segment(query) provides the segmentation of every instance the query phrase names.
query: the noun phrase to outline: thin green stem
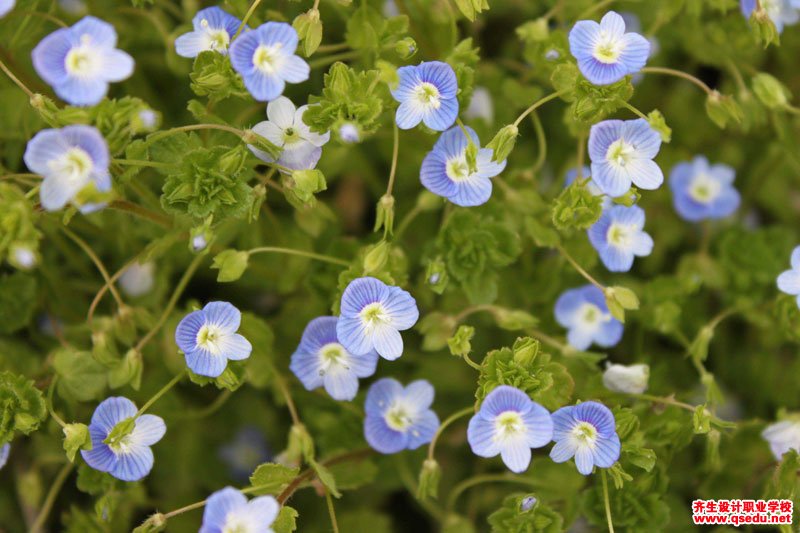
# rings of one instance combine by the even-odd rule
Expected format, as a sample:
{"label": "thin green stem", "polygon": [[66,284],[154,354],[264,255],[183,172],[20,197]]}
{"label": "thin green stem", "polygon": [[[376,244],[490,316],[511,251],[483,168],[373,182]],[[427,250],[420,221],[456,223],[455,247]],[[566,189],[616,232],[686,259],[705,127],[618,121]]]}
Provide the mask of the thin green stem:
{"label": "thin green stem", "polygon": [[174,167],[174,165],[166,163],[145,160],[119,159],[115,158],[111,160],[112,163],[121,165],[138,166],[144,167],[163,168],[170,168]]}
{"label": "thin green stem", "polygon": [[62,28],[68,27],[68,25],[63,21],[52,15],[48,13],[27,10],[21,10],[17,11],[13,11],[4,16],[8,19],[17,16],[23,16],[28,17],[32,16],[36,18],[40,18],[48,21]]}
{"label": "thin green stem", "polygon": [[66,227],[61,227],[62,231],[81,248],[92,261],[100,272],[102,276],[109,288],[119,308],[124,308],[125,306],[120,294],[114,284],[111,280],[107,270],[98,257],[87,243],[72,231]]}
{"label": "thin green stem", "polygon": [[566,250],[562,245],[558,244],[556,247],[563,257],[572,265],[575,270],[579,273],[588,281],[597,287],[604,291],[605,291],[605,286],[603,285],[588,273],[584,268],[580,266],[577,262]]}
{"label": "thin green stem", "polygon": [[288,410],[294,425],[300,425],[302,424],[296,407],[287,384],[284,379],[280,374],[276,374],[276,382],[286,402]]}
{"label": "thin green stem", "polygon": [[463,360],[471,367],[476,370],[480,371],[481,370],[481,366],[473,361],[469,355],[470,354],[463,354],[462,356]]}
{"label": "thin green stem", "polygon": [[185,372],[181,372],[178,374],[163,387],[152,396],[138,411],[135,416],[137,418],[143,414],[157,401],[165,394],[177,384],[186,375]]}
{"label": "thin green stem", "polygon": [[110,208],[130,213],[141,218],[155,223],[165,228],[172,228],[172,222],[169,217],[156,212],[134,203],[127,200],[114,200],[109,205]]}
{"label": "thin green stem", "polygon": [[535,111],[531,116],[537,138],[538,150],[537,158],[531,171],[535,174],[543,167],[546,160],[547,150],[547,142],[544,130],[540,119]]}
{"label": "thin green stem", "polygon": [[407,213],[401,221],[396,231],[394,236],[395,240],[399,240],[400,238],[411,223],[422,211],[418,205],[415,205],[413,209]]}
{"label": "thin green stem", "polygon": [[349,45],[343,42],[343,43],[330,44],[326,45],[321,45],[317,48],[317,52],[324,53],[334,52],[338,52],[349,49]]}
{"label": "thin green stem", "polygon": [[601,469],[601,475],[603,488],[605,512],[608,526],[609,533],[614,533],[610,506],[608,489],[607,482],[607,475],[605,469]]}
{"label": "thin green stem", "polygon": [[74,467],[74,463],[66,463],[58,473],[49,490],[43,505],[30,529],[30,533],[41,533],[56,499],[64,483]]}
{"label": "thin green stem", "polygon": [[585,132],[581,132],[578,136],[577,150],[576,167],[576,181],[583,179],[583,169],[585,156],[586,142],[586,136]]}
{"label": "thin green stem", "polygon": [[54,390],[58,379],[58,375],[56,374],[50,384],[48,388],[46,405],[49,412],[51,416],[62,428],[67,425],[63,419],[56,413],[53,406],[53,402]]}
{"label": "thin green stem", "polygon": [[228,400],[232,395],[232,391],[226,390],[217,396],[217,398],[212,403],[205,407],[200,409],[188,412],[178,418],[185,420],[195,420],[207,417],[219,410]]}
{"label": "thin green stem", "polygon": [[202,124],[197,124],[181,126],[158,132],[147,137],[144,143],[148,144],[177,133],[189,131],[208,129],[213,129],[228,132],[238,136],[240,139],[244,135],[244,131],[234,127],[221,124],[206,123]]}
{"label": "thin green stem", "polygon": [[664,405],[669,405],[681,408],[691,412],[695,412],[696,406],[683,402],[679,401],[672,397],[661,397],[649,394],[633,394],[632,397],[643,400]]}
{"label": "thin green stem", "polygon": [[259,253],[278,253],[299,256],[317,260],[342,266],[349,266],[351,263],[345,260],[330,256],[301,250],[279,247],[271,247],[259,247],[247,251],[248,255],[251,255]]}
{"label": "thin green stem", "polygon": [[519,115],[513,124],[516,127],[531,113],[544,104],[560,96],[562,92],[558,91],[541,98],[535,102]]}
{"label": "thin green stem", "polygon": [[202,508],[206,504],[207,500],[201,500],[203,501],[196,502],[164,514],[165,520],[175,516],[198,508]]}
{"label": "thin green stem", "polygon": [[617,0],[603,0],[596,3],[585,10],[577,16],[577,20],[582,20],[587,18],[595,12],[601,10],[607,6],[611,4]]}
{"label": "thin green stem", "polygon": [[434,460],[435,448],[439,438],[445,429],[458,419],[474,413],[474,406],[469,406],[452,414],[448,418],[443,421],[436,431],[429,445],[427,458],[430,460]]}
{"label": "thin green stem", "polygon": [[636,115],[645,120],[648,120],[648,117],[642,112],[639,109],[632,105],[628,102],[623,100],[619,100],[620,103]]}
{"label": "thin green stem", "polygon": [[665,67],[643,67],[640,72],[645,73],[649,73],[669,75],[676,77],[682,78],[691,82],[700,88],[709,95],[713,94],[714,90],[701,80],[694,76],[685,72],[678,70]]}
{"label": "thin green stem", "polygon": [[330,517],[332,529],[333,533],[339,533],[339,530],[332,498],[330,491],[326,489],[325,494],[328,512]]}
{"label": "thin green stem", "polygon": [[454,322],[459,323],[464,319],[473,314],[484,311],[493,313],[496,309],[496,306],[489,304],[477,304],[475,305],[469,306],[464,309],[456,315],[454,317]]}
{"label": "thin green stem", "polygon": [[397,124],[393,120],[393,148],[389,179],[386,192],[386,196],[392,196],[393,188],[396,174],[399,151],[399,130]]}
{"label": "thin green stem", "polygon": [[458,498],[462,493],[471,488],[484,483],[502,482],[515,483],[535,487],[539,486],[538,483],[530,479],[522,477],[513,477],[506,474],[485,474],[469,478],[456,485],[449,495],[447,501],[446,507],[449,511],[453,509]]}
{"label": "thin green stem", "polygon": [[529,333],[535,337],[536,337],[546,344],[547,344],[558,350],[563,354],[568,354],[575,351],[573,348],[565,344],[537,329],[530,329]]}
{"label": "thin green stem", "polygon": [[357,58],[361,55],[360,51],[353,50],[322,57],[308,62],[311,69],[322,67],[340,61]]}
{"label": "thin green stem", "polygon": [[254,0],[250,7],[244,16],[236,32],[231,39],[232,43],[236,38],[242,31],[246,25],[247,22],[261,2],[261,0]]}
{"label": "thin green stem", "polygon": [[1,59],[0,62],[0,68],[19,88],[25,92],[29,99],[34,97],[34,93],[18,78],[12,72]]}

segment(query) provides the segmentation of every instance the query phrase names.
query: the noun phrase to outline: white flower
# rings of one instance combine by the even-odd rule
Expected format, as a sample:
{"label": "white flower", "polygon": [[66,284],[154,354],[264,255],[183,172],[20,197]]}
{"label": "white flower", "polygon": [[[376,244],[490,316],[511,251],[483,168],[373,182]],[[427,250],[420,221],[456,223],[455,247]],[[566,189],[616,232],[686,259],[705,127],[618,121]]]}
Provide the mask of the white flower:
{"label": "white flower", "polygon": [[119,284],[123,291],[128,295],[132,297],[138,297],[150,292],[154,284],[154,277],[155,265],[151,261],[143,264],[136,262],[126,269],[120,277]]}
{"label": "white flower", "polygon": [[777,460],[781,460],[782,456],[791,449],[800,451],[800,420],[791,420],[787,419],[770,425],[762,432],[762,436],[769,444],[771,450]]}
{"label": "white flower", "polygon": [[490,92],[484,87],[478,85],[474,90],[468,106],[465,112],[465,118],[472,119],[482,119],[488,124],[492,124],[494,119],[494,108]]}
{"label": "white flower", "polygon": [[649,366],[645,364],[626,365],[614,364],[609,364],[606,369],[603,375],[603,383],[606,388],[614,392],[630,394],[641,394],[647,390],[649,377]]}
{"label": "white flower", "polygon": [[268,154],[248,144],[248,146],[255,156],[268,163],[276,163],[293,170],[301,170],[314,169],[321,156],[322,146],[330,140],[330,132],[321,135],[312,131],[302,120],[302,116],[308,108],[308,104],[298,108],[287,98],[282,96],[267,104],[267,116],[269,120],[260,122],[252,128],[254,132],[262,136],[283,150],[277,161]]}

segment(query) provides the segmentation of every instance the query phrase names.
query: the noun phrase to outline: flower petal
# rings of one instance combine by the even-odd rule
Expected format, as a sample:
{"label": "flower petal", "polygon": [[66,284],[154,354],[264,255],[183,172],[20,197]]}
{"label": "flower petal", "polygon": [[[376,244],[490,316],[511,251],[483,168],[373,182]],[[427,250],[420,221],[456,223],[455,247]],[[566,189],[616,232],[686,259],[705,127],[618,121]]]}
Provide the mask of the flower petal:
{"label": "flower petal", "polygon": [[435,413],[431,410],[425,410],[419,418],[408,430],[409,437],[407,447],[407,449],[413,450],[423,445],[430,443],[440,424],[439,419]]}
{"label": "flower petal", "polygon": [[501,456],[503,461],[512,472],[521,473],[528,469],[531,461],[531,450],[522,439],[516,439],[509,442],[509,444],[501,448]]}
{"label": "flower petal", "polygon": [[146,445],[130,446],[127,452],[118,454],[118,463],[108,472],[113,476],[123,481],[137,481],[148,475],[152,468],[154,463],[154,457],[151,449]]}
{"label": "flower petal", "polygon": [[571,439],[565,439],[557,442],[553,447],[549,455],[552,460],[557,463],[561,463],[565,462],[575,455],[577,448]]}
{"label": "flower petal", "polygon": [[552,440],[553,434],[553,423],[551,415],[544,407],[535,402],[531,402],[530,409],[522,418],[527,428],[527,436],[526,445],[531,448],[537,448],[545,446]]}
{"label": "flower petal", "polygon": [[383,378],[370,385],[365,402],[365,412],[369,415],[373,415],[381,417],[394,400],[403,394],[404,390],[402,386],[397,380],[390,378]]}
{"label": "flower petal", "polygon": [[227,358],[218,355],[214,355],[210,352],[202,348],[197,348],[185,353],[185,359],[188,367],[195,373],[202,376],[213,377],[217,377],[222,374],[227,365]]}
{"label": "flower petal", "polygon": [[241,321],[241,312],[234,306],[228,302],[220,301],[210,302],[204,306],[203,311],[205,318],[205,322],[210,325],[216,325],[225,333],[231,333],[235,332],[239,329]]}
{"label": "flower petal", "polygon": [[619,459],[621,446],[620,445],[619,437],[615,434],[608,438],[598,439],[592,451],[593,461],[596,466],[604,468],[609,468]]}
{"label": "flower petal", "polygon": [[354,373],[348,369],[340,365],[335,364],[330,366],[323,379],[325,389],[332,398],[336,400],[351,400],[356,396],[359,385],[358,379]]}
{"label": "flower petal", "polygon": [[488,458],[493,457],[499,454],[500,450],[495,439],[495,430],[494,421],[485,418],[479,415],[475,415],[470,419],[467,434],[467,438],[473,453],[481,457]]}
{"label": "flower petal", "polygon": [[143,414],[136,418],[134,428],[130,436],[132,441],[140,445],[151,446],[161,440],[166,432],[166,426],[163,419],[158,416],[150,414]]}
{"label": "flower petal", "polygon": [[227,515],[231,512],[247,505],[247,498],[239,491],[231,487],[226,487],[213,493],[206,501],[200,533],[217,533],[221,531],[225,525]]}
{"label": "flower petal", "polygon": [[188,353],[194,351],[197,346],[197,336],[200,330],[206,324],[206,318],[203,311],[198,310],[190,313],[182,319],[176,328],[175,333],[175,341],[181,351]]}
{"label": "flower petal", "polygon": [[[294,117],[297,109],[293,102],[288,97],[280,96],[268,104],[266,112],[269,122],[281,129],[286,129],[294,126]],[[279,139],[268,138],[272,143],[283,145],[282,135]]]}
{"label": "flower petal", "polygon": [[223,356],[230,360],[243,360],[249,358],[252,350],[252,345],[245,337],[239,334],[232,334],[228,335],[220,336],[218,343]]}
{"label": "flower petal", "polygon": [[366,440],[371,447],[380,453],[385,454],[391,454],[396,453],[406,448],[409,438],[409,434],[399,432],[389,428],[382,416],[376,416],[368,413],[364,422],[364,435]]}
{"label": "flower petal", "polygon": [[392,326],[387,324],[380,324],[374,326],[371,333],[371,337],[374,348],[382,358],[392,361],[398,358],[403,354],[403,342],[402,337],[398,330]]}

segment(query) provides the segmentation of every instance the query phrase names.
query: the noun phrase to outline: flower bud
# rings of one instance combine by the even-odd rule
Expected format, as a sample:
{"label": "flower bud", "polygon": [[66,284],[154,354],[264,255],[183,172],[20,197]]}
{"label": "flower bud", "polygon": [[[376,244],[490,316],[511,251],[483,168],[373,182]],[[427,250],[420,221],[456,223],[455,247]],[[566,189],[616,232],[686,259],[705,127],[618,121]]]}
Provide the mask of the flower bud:
{"label": "flower bud", "polygon": [[249,255],[247,252],[230,249],[218,254],[214,257],[211,268],[219,270],[217,281],[222,282],[229,282],[238,280],[242,276],[248,265]]}
{"label": "flower bud", "polygon": [[777,109],[785,107],[788,103],[791,93],[783,84],[774,77],[766,73],[759,73],[753,77],[753,89],[758,99],[767,107],[771,109]]}
{"label": "flower bud", "polygon": [[742,110],[736,101],[730,95],[721,95],[717,90],[711,92],[706,99],[706,111],[710,119],[718,126],[724,129],[730,121],[740,123],[743,117]]}
{"label": "flower bud", "polygon": [[505,125],[485,147],[493,150],[492,161],[502,161],[506,159],[513,150],[515,146],[518,133],[518,128],[513,124]]}
{"label": "flower bud", "polygon": [[522,498],[520,502],[520,512],[527,512],[533,509],[537,502],[537,498],[532,495],[529,495]]}
{"label": "flower bud", "polygon": [[291,176],[293,184],[291,188],[292,193],[303,203],[308,203],[312,202],[314,198],[314,194],[326,190],[327,186],[326,180],[324,174],[320,171],[316,169],[311,169],[307,170],[296,170],[292,172]]}
{"label": "flower bud", "polygon": [[614,364],[609,364],[606,369],[602,377],[604,386],[608,389],[614,392],[629,394],[641,394],[647,390],[649,377],[649,366],[645,364],[626,365]]}
{"label": "flower bud", "polygon": [[418,500],[424,500],[428,498],[436,498],[438,494],[438,487],[441,476],[441,469],[437,461],[433,459],[426,459],[423,463],[419,476],[417,495]]}
{"label": "flower bud", "polygon": [[521,310],[514,310],[502,308],[496,308],[493,314],[498,326],[503,329],[513,331],[523,330],[535,327],[538,323],[538,319],[531,314]]}
{"label": "flower bud", "polygon": [[437,258],[428,264],[426,271],[426,282],[433,291],[438,294],[442,294],[447,286],[449,279],[445,263],[441,258]]}
{"label": "flower bud", "polygon": [[771,44],[780,44],[780,36],[776,26],[766,10],[762,6],[758,6],[752,13],[750,17],[750,23],[754,31],[756,40],[762,44],[766,48]]}
{"label": "flower bud", "polygon": [[381,270],[385,265],[391,251],[391,245],[386,240],[382,240],[374,246],[372,246],[365,256],[363,263],[365,274],[370,274]]}
{"label": "flower bud", "polygon": [[397,41],[395,45],[395,51],[400,58],[405,60],[410,58],[418,51],[417,45],[414,39],[410,37],[406,37]]}
{"label": "flower bud", "polygon": [[339,137],[342,142],[349,144],[356,143],[360,142],[361,138],[360,132],[358,126],[351,122],[345,122],[340,125],[338,131]]}
{"label": "flower bud", "polygon": [[455,333],[447,342],[450,352],[453,356],[460,357],[467,355],[471,352],[471,345],[470,341],[475,332],[475,328],[467,325],[460,325]]}
{"label": "flower bud", "polygon": [[128,296],[137,297],[147,294],[153,288],[154,282],[155,264],[151,262],[142,263],[134,262],[124,271],[120,277],[119,282],[121,288]]}
{"label": "flower bud", "polygon": [[26,271],[32,269],[37,265],[39,260],[37,252],[34,247],[27,243],[21,243],[12,243],[9,248],[8,261],[11,265],[20,270]]}
{"label": "flower bud", "polygon": [[378,202],[376,210],[376,221],[373,231],[377,231],[382,227],[384,230],[384,237],[393,234],[394,213],[394,207],[395,201],[393,196],[389,194],[384,194]]}
{"label": "flower bud", "polygon": [[313,8],[308,11],[296,17],[292,24],[302,42],[303,52],[307,58],[314,53],[321,43],[323,32],[323,26],[318,9]]}

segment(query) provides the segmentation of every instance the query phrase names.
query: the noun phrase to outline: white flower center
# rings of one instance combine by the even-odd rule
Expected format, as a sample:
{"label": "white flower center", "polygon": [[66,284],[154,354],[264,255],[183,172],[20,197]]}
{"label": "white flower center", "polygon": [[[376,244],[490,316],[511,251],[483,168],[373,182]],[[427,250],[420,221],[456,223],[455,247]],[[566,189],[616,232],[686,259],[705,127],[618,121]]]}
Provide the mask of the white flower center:
{"label": "white flower center", "polygon": [[361,311],[359,315],[362,321],[367,328],[370,328],[389,323],[390,321],[390,316],[389,316],[381,303],[375,302],[364,307]]}
{"label": "white flower center", "polygon": [[131,434],[124,436],[118,440],[114,442],[108,444],[109,448],[116,454],[125,454],[130,451],[131,443]]}
{"label": "white flower center", "polygon": [[81,43],[73,48],[66,54],[64,66],[68,74],[75,77],[91,77],[98,73],[102,62],[96,51],[91,45],[91,37],[88,35],[83,35],[80,39]]}
{"label": "white flower center", "polygon": [[279,67],[281,62],[282,56],[280,52],[282,45],[281,43],[277,43],[269,46],[265,45],[259,45],[256,49],[253,56],[253,63],[256,68],[266,74],[273,74]]}
{"label": "white flower center", "polygon": [[471,174],[469,170],[469,166],[465,157],[462,155],[448,160],[446,164],[446,174],[451,180],[456,182],[465,180],[469,178]]}
{"label": "white flower center", "polygon": [[689,196],[698,203],[704,204],[708,204],[712,202],[721,194],[722,186],[719,181],[714,179],[706,173],[697,173],[694,177],[689,187]]}
{"label": "white flower center", "polygon": [[414,98],[423,106],[427,108],[438,109],[441,105],[440,93],[437,87],[428,82],[423,82],[414,89]]}
{"label": "white flower center", "polygon": [[251,526],[245,518],[240,516],[235,512],[229,512],[226,517],[224,525],[222,529],[222,533],[249,533],[251,530]]}
{"label": "white flower center", "polygon": [[495,428],[494,436],[495,440],[503,441],[517,437],[521,435],[527,430],[521,414],[515,411],[506,411],[497,416],[494,424]]}
{"label": "white flower center", "polygon": [[582,329],[596,329],[602,323],[608,321],[609,315],[601,310],[597,305],[586,302],[578,309],[577,316]]}
{"label": "white flower center", "polygon": [[62,178],[77,183],[87,181],[93,170],[94,164],[89,154],[81,148],[77,147],[72,147],[65,152],[59,157],[49,162],[48,165],[52,172]]}
{"label": "white flower center", "polygon": [[197,334],[196,339],[197,345],[209,351],[213,355],[219,355],[221,352],[221,346],[220,346],[223,334],[219,326],[212,324],[206,324],[201,327]]}
{"label": "white flower center", "polygon": [[340,367],[344,369],[349,369],[348,353],[347,352],[342,345],[336,342],[334,342],[323,345],[318,352],[318,355],[320,363],[319,375],[323,376],[334,367]]}
{"label": "white flower center", "polygon": [[580,445],[586,445],[593,447],[597,439],[598,433],[595,427],[591,424],[587,422],[579,422],[571,431],[571,438]]}
{"label": "white flower center", "polygon": [[634,145],[622,139],[618,139],[611,144],[608,149],[606,155],[606,160],[614,166],[618,168],[624,168],[634,157],[636,150]]}
{"label": "white flower center", "polygon": [[402,403],[398,402],[392,405],[386,412],[384,416],[385,421],[390,428],[399,432],[405,432],[414,422],[411,411],[408,409]]}
{"label": "white flower center", "polygon": [[617,62],[624,48],[623,41],[603,30],[601,30],[595,41],[592,56],[598,61],[605,64],[612,64]]}
{"label": "white flower center", "polygon": [[217,51],[226,51],[230,42],[230,37],[227,31],[223,29],[214,29],[212,30],[207,30],[205,38],[207,45],[207,49]]}
{"label": "white flower center", "polygon": [[618,223],[612,223],[608,229],[606,237],[608,243],[618,248],[627,249],[632,245],[634,234],[634,229],[632,226]]}

